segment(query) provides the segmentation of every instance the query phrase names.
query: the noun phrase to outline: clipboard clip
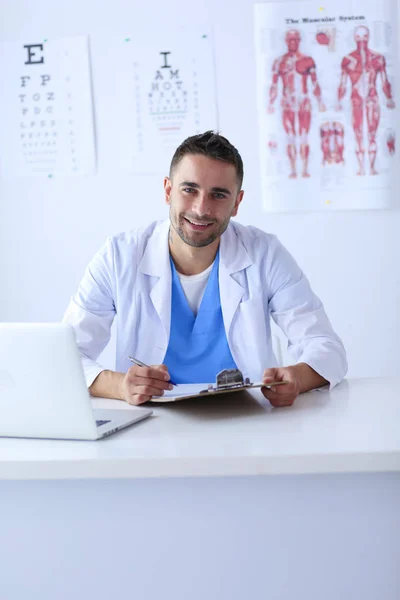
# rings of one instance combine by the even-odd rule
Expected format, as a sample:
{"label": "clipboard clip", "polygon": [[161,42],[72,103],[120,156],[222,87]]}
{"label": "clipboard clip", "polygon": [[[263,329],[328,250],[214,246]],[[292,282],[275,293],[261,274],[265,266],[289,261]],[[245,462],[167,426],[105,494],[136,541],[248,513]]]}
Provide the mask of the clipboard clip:
{"label": "clipboard clip", "polygon": [[242,372],[238,369],[224,369],[217,374],[216,379],[216,385],[209,384],[207,389],[199,392],[201,394],[205,394],[210,392],[214,392],[224,390],[229,390],[237,388],[241,388],[250,387],[253,385],[248,377],[244,378]]}

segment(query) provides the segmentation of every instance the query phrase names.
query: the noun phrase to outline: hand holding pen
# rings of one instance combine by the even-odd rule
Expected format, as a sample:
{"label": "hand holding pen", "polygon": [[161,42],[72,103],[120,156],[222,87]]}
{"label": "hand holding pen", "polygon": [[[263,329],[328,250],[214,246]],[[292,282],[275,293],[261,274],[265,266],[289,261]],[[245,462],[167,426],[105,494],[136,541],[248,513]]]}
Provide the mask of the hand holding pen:
{"label": "hand holding pen", "polygon": [[170,377],[166,365],[150,366],[132,357],[128,357],[134,364],[126,373],[121,383],[121,390],[123,398],[130,404],[134,405],[138,405],[148,401],[154,396],[162,396],[165,390],[172,390],[175,384],[170,381]]}
{"label": "hand holding pen", "polygon": [[[142,367],[146,367],[151,368],[149,364],[144,363],[138,359],[130,356],[128,356],[128,359],[133,363],[137,365]],[[171,379],[169,379],[169,383],[173,386],[177,386],[178,384],[173,382]],[[166,365],[160,365],[160,367],[166,369],[168,373],[168,367],[167,369]]]}

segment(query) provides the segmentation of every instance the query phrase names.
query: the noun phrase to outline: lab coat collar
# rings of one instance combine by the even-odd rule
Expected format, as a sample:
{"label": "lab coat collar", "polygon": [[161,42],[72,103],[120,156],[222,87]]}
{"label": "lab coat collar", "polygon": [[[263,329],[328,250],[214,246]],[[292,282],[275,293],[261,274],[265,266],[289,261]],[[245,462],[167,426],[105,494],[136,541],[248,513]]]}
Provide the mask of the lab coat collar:
{"label": "lab coat collar", "polygon": [[170,275],[169,251],[168,238],[170,221],[166,218],[164,221],[157,223],[152,233],[149,238],[139,266],[139,271],[147,275],[161,277],[169,273]]}
{"label": "lab coat collar", "polygon": [[237,280],[232,275],[251,266],[252,262],[245,247],[242,242],[238,237],[235,226],[231,222],[221,238],[220,247],[220,266],[219,270],[220,296],[221,306],[227,339],[235,359],[236,365],[235,350],[231,346],[231,328],[233,319],[245,293],[245,288],[241,285],[240,281],[246,281],[246,278],[240,278]]}
{"label": "lab coat collar", "polygon": [[251,266],[252,262],[245,247],[238,237],[234,226],[231,222],[221,237],[220,246],[220,262],[229,274],[241,271],[250,266]]}
{"label": "lab coat collar", "polygon": [[169,232],[169,219],[166,220],[157,224],[148,239],[146,247],[139,266],[139,271],[146,275],[158,278],[151,283],[150,298],[163,326],[164,334],[164,344],[166,349],[170,332],[171,304],[171,289],[172,281],[169,254],[168,236]]}

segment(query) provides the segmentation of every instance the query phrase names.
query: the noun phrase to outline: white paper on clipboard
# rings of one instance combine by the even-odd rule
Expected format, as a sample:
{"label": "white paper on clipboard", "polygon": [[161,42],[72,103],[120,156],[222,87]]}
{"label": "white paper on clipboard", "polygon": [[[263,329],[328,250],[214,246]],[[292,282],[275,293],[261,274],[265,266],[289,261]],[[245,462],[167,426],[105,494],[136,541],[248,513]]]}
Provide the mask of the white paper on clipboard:
{"label": "white paper on clipboard", "polygon": [[253,388],[265,387],[269,388],[273,386],[284,385],[289,382],[283,381],[271,382],[269,384],[259,383],[255,383],[248,385],[238,387],[234,387],[209,391],[205,393],[199,393],[203,390],[207,390],[208,384],[202,383],[180,384],[172,390],[166,390],[162,396],[153,396],[150,401],[163,403],[172,402],[193,398],[206,398],[212,396],[249,390]]}

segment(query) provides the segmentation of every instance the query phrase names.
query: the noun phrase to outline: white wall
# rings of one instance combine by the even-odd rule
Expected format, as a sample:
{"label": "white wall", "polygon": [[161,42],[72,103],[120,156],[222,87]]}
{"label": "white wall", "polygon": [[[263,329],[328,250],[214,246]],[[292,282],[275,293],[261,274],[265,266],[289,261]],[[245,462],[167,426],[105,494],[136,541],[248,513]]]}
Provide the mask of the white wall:
{"label": "white wall", "polygon": [[70,0],[64,3],[45,0],[1,0],[0,40],[21,40],[90,34],[98,155],[98,175],[88,178],[55,178],[51,180],[21,179],[0,183],[0,319],[4,321],[34,321],[59,320],[82,275],[87,262],[109,234],[144,224],[167,215],[163,201],[162,176],[115,176],[108,166],[114,149],[108,72],[101,64],[107,52],[107,36],[114,33],[127,35],[137,27],[147,27],[149,31],[161,26],[170,29],[195,23],[213,26],[214,34],[220,131],[238,147],[245,164],[245,198],[239,214],[240,222],[256,225],[277,235],[294,255],[324,303],[335,329],[343,339],[348,352],[350,376],[381,376],[398,374],[400,365],[400,213],[396,211],[290,214],[268,214],[261,211],[256,100],[255,62],[253,44],[253,3],[249,0],[205,0],[198,2],[186,0],[155,1],[151,3],[118,0],[102,3],[97,0]]}

